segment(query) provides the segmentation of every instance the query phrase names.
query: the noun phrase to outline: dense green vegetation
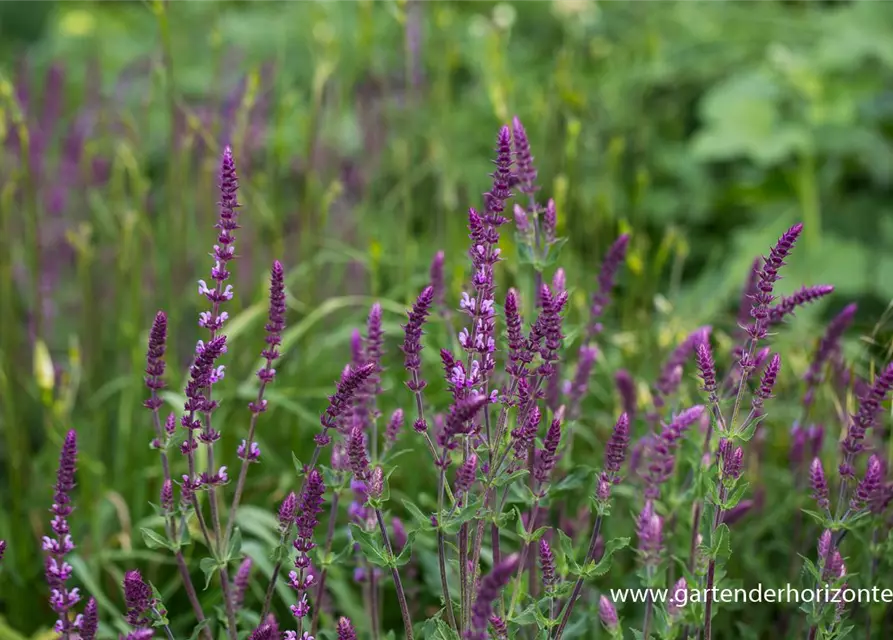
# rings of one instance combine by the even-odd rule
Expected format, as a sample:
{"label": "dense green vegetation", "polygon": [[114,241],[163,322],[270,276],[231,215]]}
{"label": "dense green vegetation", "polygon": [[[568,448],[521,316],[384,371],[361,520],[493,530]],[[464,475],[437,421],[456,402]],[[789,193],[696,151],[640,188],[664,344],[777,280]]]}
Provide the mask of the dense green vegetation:
{"label": "dense green vegetation", "polygon": [[[799,575],[796,553],[813,554],[812,536],[792,546],[791,527],[809,495],[788,470],[791,425],[799,416],[803,374],[825,323],[851,301],[860,305],[844,344],[848,364],[867,381],[889,360],[893,290],[893,92],[893,5],[878,2],[632,3],[563,2],[1,3],[0,22],[0,537],[11,544],[0,568],[0,640],[49,634],[51,620],[39,541],[46,529],[59,448],[68,429],[78,430],[80,452],[73,526],[75,581],[98,598],[107,636],[126,632],[119,586],[125,571],[137,564],[161,591],[184,638],[192,626],[172,558],[145,545],[139,530],[159,522],[149,502],[157,500],[161,474],[143,401],[147,333],[158,308],[169,314],[167,406],[178,411],[204,302],[194,293],[210,266],[220,153],[230,143],[238,160],[242,207],[225,381],[215,388],[222,437],[217,449],[232,458],[247,429],[266,319],[269,264],[279,258],[286,268],[288,319],[277,374],[258,433],[264,463],[253,468],[240,518],[244,551],[256,561],[251,601],[263,600],[278,503],[298,485],[291,453],[306,461],[327,399],[350,356],[351,336],[376,300],[382,304],[386,356],[381,411],[412,410],[400,350],[405,312],[429,279],[428,266],[437,250],[445,251],[447,304],[455,308],[469,278],[467,212],[489,187],[496,132],[516,114],[527,128],[539,172],[540,199],[555,198],[562,247],[546,275],[563,266],[570,295],[564,320],[570,378],[604,252],[621,233],[630,233],[630,246],[600,342],[600,355],[562,474],[579,464],[600,468],[603,444],[620,410],[612,375],[621,367],[633,372],[643,408],[666,355],[698,326],[711,323],[717,359],[728,365],[740,293],[753,261],[797,220],[806,226],[776,291],[788,295],[803,284],[833,283],[835,294],[801,310],[771,337],[785,361],[757,454],[749,457],[746,476],[762,505],[735,526],[727,575],[743,584],[782,585]],[[781,623],[805,636],[804,618],[794,607],[725,605],[715,624],[716,637],[761,638]],[[400,499],[435,494],[436,474],[426,456],[403,455],[391,480],[391,508],[407,521]],[[532,300],[531,266],[509,224],[503,228],[496,301],[513,285]],[[432,404],[444,412],[449,402],[436,350],[453,342],[446,320],[437,315],[427,328],[424,364]],[[856,411],[855,396],[823,391],[813,417],[826,425],[826,470],[835,471],[841,411]],[[328,583],[334,608],[368,632],[351,565],[333,568]],[[885,530],[870,548],[871,530],[851,533],[848,567],[863,576],[876,556],[886,572],[891,558]],[[437,613],[440,593],[436,548],[418,544],[419,610]],[[611,535],[631,534],[640,505],[631,486],[619,489]],[[612,573],[593,582],[597,588],[636,584],[633,553],[618,552]],[[883,604],[850,610],[854,623],[874,617],[874,638],[890,637]],[[592,477],[569,475],[567,503],[585,505]],[[687,368],[678,408],[698,401],[694,366]],[[284,620],[293,594],[283,585],[277,607]],[[398,448],[423,450],[408,428]],[[386,610],[386,628],[401,628],[396,607]],[[627,604],[622,616],[635,625],[642,609]],[[891,448],[888,414],[880,443]]]}

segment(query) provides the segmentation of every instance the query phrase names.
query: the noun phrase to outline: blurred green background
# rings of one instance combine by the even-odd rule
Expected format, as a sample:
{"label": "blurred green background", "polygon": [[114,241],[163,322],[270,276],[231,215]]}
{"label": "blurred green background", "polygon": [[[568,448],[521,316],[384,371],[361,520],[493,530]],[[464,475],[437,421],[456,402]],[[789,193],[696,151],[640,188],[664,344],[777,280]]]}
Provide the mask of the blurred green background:
{"label": "blurred green background", "polygon": [[[466,278],[466,211],[486,189],[496,131],[515,114],[527,125],[544,195],[557,200],[560,235],[568,238],[560,260],[572,292],[569,321],[582,317],[601,256],[618,234],[629,230],[633,239],[591,408],[594,423],[611,409],[610,371],[621,363],[647,382],[658,365],[653,353],[668,350],[683,333],[707,321],[728,330],[749,265],[793,221],[805,221],[806,232],[781,286],[783,294],[802,284],[832,283],[837,289],[831,300],[802,311],[782,340],[805,352],[823,318],[851,300],[860,301],[859,331],[871,330],[893,296],[893,4],[878,2],[561,2],[198,2],[192,3],[0,2],[0,537],[13,541],[0,574],[0,638],[48,629],[37,540],[45,528],[59,443],[66,428],[78,428],[81,442],[75,572],[86,587],[114,593],[101,603],[106,617],[121,609],[115,586],[129,563],[171,562],[144,547],[137,530],[151,521],[160,472],[151,451],[142,383],[146,332],[157,308],[171,314],[171,408],[198,332],[196,280],[209,272],[219,153],[227,142],[234,149],[241,179],[242,212],[222,419],[230,422],[221,444],[231,454],[245,429],[265,318],[265,272],[276,257],[288,267],[290,316],[283,358],[259,436],[266,463],[252,477],[246,549],[263,563],[267,513],[293,485],[289,450],[306,451],[326,394],[349,356],[349,336],[376,298],[384,303],[390,367],[384,411],[405,405],[397,344],[402,311],[427,281],[427,265],[438,248],[446,251],[449,294],[454,302]],[[516,261],[503,262],[499,294],[521,278]],[[805,355],[792,358],[792,377],[805,367]],[[429,348],[426,364],[436,378],[436,351]],[[512,234],[505,233],[502,250],[514,257]],[[347,575],[332,579],[336,589],[350,589]],[[166,587],[176,592],[176,581],[168,566]],[[445,326],[431,331],[445,341]]]}

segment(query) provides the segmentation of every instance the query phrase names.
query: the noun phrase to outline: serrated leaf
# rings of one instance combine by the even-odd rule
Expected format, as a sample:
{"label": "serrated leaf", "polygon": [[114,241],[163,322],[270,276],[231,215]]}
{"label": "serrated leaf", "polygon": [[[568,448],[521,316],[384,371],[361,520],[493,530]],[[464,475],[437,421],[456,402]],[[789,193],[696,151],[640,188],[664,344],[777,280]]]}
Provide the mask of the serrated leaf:
{"label": "serrated leaf", "polygon": [[734,508],[738,504],[748,488],[748,483],[741,481],[737,484],[732,495],[726,499],[724,505],[724,510],[728,511]]}
{"label": "serrated leaf", "polygon": [[148,528],[141,528],[140,530],[144,541],[147,547],[151,549],[165,548],[169,550],[174,550],[174,545],[163,536]]}
{"label": "serrated leaf", "polygon": [[214,575],[219,567],[219,563],[213,558],[207,557],[201,559],[199,565],[205,576],[205,585],[204,589],[207,590]]}
{"label": "serrated leaf", "polygon": [[727,559],[731,556],[730,541],[730,531],[728,527],[725,523],[721,523],[713,533],[709,553],[711,558],[717,559],[718,558]]}
{"label": "serrated leaf", "polygon": [[353,539],[359,546],[361,552],[368,561],[377,566],[385,567],[390,565],[387,553],[375,535],[363,529],[355,523],[350,523],[350,529]]}
{"label": "serrated leaf", "polygon": [[573,574],[579,574],[580,570],[580,567],[575,558],[574,547],[573,541],[570,538],[565,532],[558,527],[556,530],[559,536],[559,546],[567,564]]}
{"label": "serrated leaf", "polygon": [[412,547],[418,531],[410,531],[407,535],[407,540],[403,547],[395,559],[395,564],[398,566],[402,566],[406,564],[411,560],[412,554]]}
{"label": "serrated leaf", "polygon": [[444,532],[451,535],[457,533],[461,525],[475,517],[482,503],[482,498],[480,498],[459,509],[459,510],[443,527]]}
{"label": "serrated leaf", "polygon": [[[604,552],[599,561],[592,566],[587,566],[584,572],[587,578],[601,576],[608,572],[612,563],[612,557],[615,552],[628,546],[630,539],[629,537],[617,537],[606,542]],[[589,565],[593,565],[590,561]]]}

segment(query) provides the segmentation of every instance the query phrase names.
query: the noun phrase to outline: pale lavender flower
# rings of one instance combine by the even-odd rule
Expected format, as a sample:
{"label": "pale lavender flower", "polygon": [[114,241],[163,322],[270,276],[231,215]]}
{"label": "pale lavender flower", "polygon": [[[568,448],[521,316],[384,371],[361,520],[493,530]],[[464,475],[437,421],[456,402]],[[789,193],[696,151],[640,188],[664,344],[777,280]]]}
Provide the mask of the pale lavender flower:
{"label": "pale lavender flower", "polygon": [[854,319],[858,305],[850,304],[841,311],[828,325],[824,334],[816,348],[808,370],[804,376],[807,388],[803,400],[804,407],[808,408],[814,400],[816,389],[822,381],[825,367],[828,362],[840,349],[840,340]]}
{"label": "pale lavender flower", "polygon": [[597,278],[598,286],[598,291],[593,295],[590,310],[590,325],[588,331],[588,339],[591,340],[603,330],[603,326],[599,320],[610,302],[610,294],[614,287],[617,273],[625,258],[630,238],[628,234],[621,234],[609,249],[603,261]]}
{"label": "pale lavender flower", "polygon": [[860,400],[859,407],[855,415],[851,418],[846,437],[842,444],[842,449],[845,455],[845,459],[840,466],[840,474],[845,478],[851,478],[854,474],[852,463],[853,457],[863,450],[864,446],[862,443],[866,430],[873,425],[881,409],[882,404],[893,387],[893,362],[891,362],[877,377],[867,393]]}
{"label": "pale lavender flower", "polygon": [[820,509],[827,510],[830,505],[828,485],[820,458],[816,457],[812,461],[809,474],[812,491],[812,495]]}
{"label": "pale lavender flower", "polygon": [[599,616],[603,624],[609,631],[613,632],[618,629],[619,621],[616,609],[609,599],[603,595],[599,599]]}
{"label": "pale lavender flower", "polygon": [[663,406],[664,398],[673,394],[681,381],[681,369],[691,354],[695,352],[697,345],[707,343],[712,330],[711,326],[703,326],[690,333],[686,338],[670,355],[665,362],[655,386],[654,402],[657,407]]}
{"label": "pale lavender flower", "polygon": [[233,581],[233,590],[232,594],[233,608],[237,611],[242,608],[244,601],[246,592],[249,586],[251,573],[253,566],[253,562],[251,558],[246,556],[240,565]]}
{"label": "pale lavender flower", "polygon": [[622,411],[627,414],[630,420],[634,419],[637,407],[637,394],[634,380],[631,374],[625,369],[620,369],[615,374],[614,378],[616,387],[621,400]]}

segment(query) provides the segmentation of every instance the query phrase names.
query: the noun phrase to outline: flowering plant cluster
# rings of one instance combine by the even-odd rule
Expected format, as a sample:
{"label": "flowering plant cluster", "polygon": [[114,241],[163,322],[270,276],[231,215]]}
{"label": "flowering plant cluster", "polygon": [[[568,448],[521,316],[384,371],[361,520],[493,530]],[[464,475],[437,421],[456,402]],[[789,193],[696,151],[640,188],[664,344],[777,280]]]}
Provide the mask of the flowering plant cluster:
{"label": "flowering plant cluster", "polygon": [[[206,304],[179,414],[162,415],[169,319],[158,311],[149,333],[145,372],[149,418],[163,476],[157,508],[160,528],[142,530],[146,546],[172,553],[195,621],[193,637],[311,640],[317,637],[357,638],[356,626],[330,600],[326,577],[334,564],[352,564],[368,616],[364,626],[374,639],[389,631],[407,638],[572,638],[599,618],[608,636],[622,638],[624,629],[615,604],[591,585],[621,553],[635,557],[640,586],[671,589],[678,596],[666,602],[647,601],[635,637],[713,637],[713,618],[723,615],[712,599],[685,607],[678,593],[726,582],[733,523],[758,506],[748,495],[747,464],[758,456],[784,358],[771,347],[773,332],[798,308],[832,292],[830,285],[805,286],[789,297],[778,297],[774,289],[804,227],[794,224],[754,266],[746,284],[727,370],[719,375],[713,329],[695,328],[667,357],[650,390],[625,370],[614,372],[618,409],[603,436],[598,466],[571,472],[571,443],[580,433],[591,378],[603,351],[606,316],[632,237],[621,234],[605,255],[585,323],[572,350],[564,317],[571,296],[563,269],[554,267],[561,244],[555,200],[539,203],[536,168],[524,126],[516,119],[498,132],[491,186],[479,207],[468,209],[468,283],[453,305],[444,283],[444,252],[434,255],[428,282],[408,310],[399,338],[405,387],[385,390],[382,380],[386,341],[380,304],[372,305],[365,328],[351,336],[351,355],[321,417],[308,463],[296,463],[299,479],[278,508],[278,543],[271,553],[272,571],[263,596],[249,612],[253,559],[245,555],[237,519],[251,468],[263,461],[256,434],[268,405],[264,392],[275,382],[287,313],[284,266],[276,260],[270,269],[269,310],[256,395],[249,404],[248,432],[234,452],[219,451],[221,432],[214,389],[226,376],[228,303],[236,293],[230,282],[240,222],[236,165],[229,147],[221,159],[219,216],[209,278],[197,283]],[[893,493],[886,462],[872,447],[893,382],[893,362],[865,381],[847,369],[839,344],[856,311],[851,304],[834,319],[819,342],[806,375],[801,415],[791,429],[792,457],[816,504],[804,512],[817,522],[816,554],[804,560],[804,576],[841,588],[851,577],[845,562],[844,537],[864,524],[884,522]],[[50,605],[58,617],[55,629],[64,639],[98,637],[97,599],[71,586],[72,567],[65,559],[76,548],[70,532],[77,460],[77,433],[71,430],[63,443],[52,505],[51,534],[42,539]],[[124,574],[122,589],[130,638],[175,637],[160,593],[133,567]],[[844,419],[834,500],[824,465],[824,428],[809,421],[818,388],[858,389],[857,411]],[[436,496],[392,500],[389,479],[400,472],[398,443],[429,457],[436,480]],[[510,208],[522,258],[532,267],[528,293],[500,283],[501,239]],[[844,608],[813,605],[804,614],[810,637],[840,637],[848,614]],[[185,552],[193,529],[209,553],[198,563],[207,588],[219,584],[220,607],[206,611]],[[422,573],[440,588],[440,607],[423,613],[413,597]],[[604,537],[614,525],[617,499],[627,500],[634,512],[627,525],[634,536]],[[589,505],[572,514],[563,488],[576,478],[588,493]],[[340,553],[333,548],[340,507],[346,503],[350,544]],[[275,617],[273,597],[283,583],[292,590],[289,620]],[[452,341],[431,345],[425,329],[435,321],[450,327]],[[436,567],[421,567],[413,550],[428,542],[436,552]],[[702,402],[686,402],[683,384],[698,371]],[[386,417],[379,408],[386,392],[404,407]],[[439,407],[429,389],[446,387],[450,402]],[[225,460],[234,454],[239,472],[229,472]],[[401,629],[385,628],[399,610]]]}

